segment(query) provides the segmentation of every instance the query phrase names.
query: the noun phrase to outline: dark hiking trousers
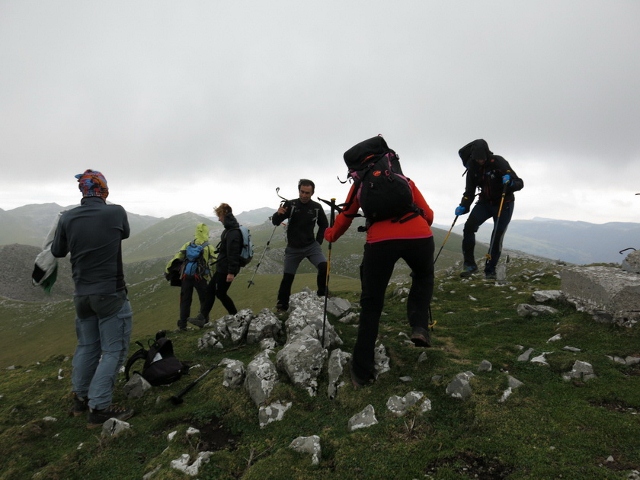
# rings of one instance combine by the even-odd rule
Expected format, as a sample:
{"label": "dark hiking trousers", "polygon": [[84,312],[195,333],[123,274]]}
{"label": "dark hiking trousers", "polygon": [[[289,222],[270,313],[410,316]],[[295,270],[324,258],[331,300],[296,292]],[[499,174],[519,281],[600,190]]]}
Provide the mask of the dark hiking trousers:
{"label": "dark hiking trousers", "polygon": [[227,274],[219,271],[216,271],[211,281],[209,282],[206,306],[203,310],[203,315],[208,322],[210,313],[217,297],[229,314],[234,315],[238,312],[233,301],[227,293],[230,287],[233,282],[227,282],[226,279]]}
{"label": "dark hiking trousers", "polygon": [[494,227],[492,235],[492,251],[490,252],[491,258],[485,265],[485,274],[491,274],[495,273],[495,268],[501,255],[502,245],[503,239],[511,219],[514,207],[514,202],[504,202],[497,226],[495,226],[500,205],[487,202],[478,202],[472,209],[464,226],[463,233],[462,249],[464,258],[464,267],[476,266],[474,251],[476,241],[475,235],[481,225],[490,218],[493,218],[494,223]]}
{"label": "dark hiking trousers", "polygon": [[367,381],[375,376],[374,363],[374,349],[378,334],[380,318],[384,304],[385,292],[397,261],[402,258],[412,270],[412,281],[407,302],[407,315],[410,327],[429,329],[429,308],[434,288],[434,240],[431,238],[392,240],[365,244],[361,273],[362,292],[360,300],[361,310],[357,340],[353,351],[352,368],[357,377]]}
{"label": "dark hiking trousers", "polygon": [[182,279],[180,297],[180,324],[186,327],[187,320],[190,316],[194,289],[196,290],[200,303],[200,311],[201,313],[207,299],[207,282],[203,279],[196,280],[195,277],[190,277],[186,276]]}

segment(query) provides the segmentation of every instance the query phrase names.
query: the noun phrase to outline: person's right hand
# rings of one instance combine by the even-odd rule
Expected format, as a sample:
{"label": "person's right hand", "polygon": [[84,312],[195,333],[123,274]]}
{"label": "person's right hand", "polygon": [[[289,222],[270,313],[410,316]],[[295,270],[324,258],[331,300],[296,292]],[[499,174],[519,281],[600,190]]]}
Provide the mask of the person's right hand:
{"label": "person's right hand", "polygon": [[461,205],[459,205],[455,210],[455,215],[458,216],[463,215],[467,213],[467,208]]}
{"label": "person's right hand", "polygon": [[282,215],[286,213],[288,209],[288,208],[284,206],[280,206],[277,212],[278,214]]}

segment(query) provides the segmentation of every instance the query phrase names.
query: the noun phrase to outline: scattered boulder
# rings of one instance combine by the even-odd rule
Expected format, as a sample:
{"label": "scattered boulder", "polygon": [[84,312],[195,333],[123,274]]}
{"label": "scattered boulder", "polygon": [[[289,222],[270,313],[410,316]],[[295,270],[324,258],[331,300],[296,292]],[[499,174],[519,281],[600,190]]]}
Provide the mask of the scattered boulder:
{"label": "scattered boulder", "polygon": [[137,398],[141,398],[144,394],[144,393],[152,388],[151,384],[140,375],[138,373],[134,373],[131,377],[129,381],[123,386],[123,391],[127,397],[132,399]]}
{"label": "scattered boulder", "polygon": [[177,459],[170,462],[171,467],[184,473],[190,476],[197,476],[199,472],[200,467],[204,464],[209,462],[209,458],[211,457],[213,453],[208,451],[206,452],[199,452],[196,458],[193,463],[190,463],[191,456],[188,454],[183,454]]}
{"label": "scattered boulder", "polygon": [[338,297],[329,297],[327,300],[327,312],[331,314],[336,317],[341,317],[347,312],[352,309],[352,304],[348,300]]}
{"label": "scattered boulder", "polygon": [[390,371],[390,358],[386,354],[386,349],[382,343],[378,343],[374,350],[374,366],[376,374],[375,375],[376,379],[380,375],[389,371]]}
{"label": "scattered boulder", "polygon": [[534,350],[533,348],[529,348],[523,353],[519,356],[518,355],[517,361],[521,362],[525,362],[529,361],[530,357]]}
{"label": "scattered boulder", "polygon": [[386,404],[389,411],[398,416],[404,416],[408,410],[420,402],[419,412],[424,413],[431,410],[431,401],[427,398],[423,399],[424,395],[422,392],[412,391],[402,397],[395,395],[389,398]]}
{"label": "scattered boulder", "polygon": [[564,293],[560,290],[543,290],[541,291],[537,291],[533,292],[532,297],[533,295],[534,300],[540,303],[544,303],[550,301],[559,301],[564,300]]}
{"label": "scattered boulder", "polygon": [[223,372],[223,386],[230,388],[238,388],[242,386],[245,380],[246,370],[243,362],[237,360],[224,358],[220,361],[220,365],[226,366]]}
{"label": "scattered boulder", "polygon": [[304,330],[310,335],[321,341],[322,341],[324,332],[324,347],[328,348],[341,346],[343,342],[329,321],[324,319],[324,303],[321,298],[314,294],[307,292],[301,292],[291,296],[290,303],[290,313],[285,323],[287,338],[290,339],[294,337]]}
{"label": "scattered boulder", "polygon": [[351,354],[338,349],[334,349],[329,356],[328,364],[327,368],[328,372],[328,385],[327,392],[328,398],[333,400],[337,395],[338,391],[344,384],[344,382],[340,380],[344,372],[344,368],[351,358]]}
{"label": "scattered boulder", "polygon": [[289,402],[284,404],[278,401],[266,406],[260,406],[258,415],[260,427],[263,428],[270,423],[282,420],[286,411],[291,408],[293,402]]}
{"label": "scattered boulder", "polygon": [[622,262],[621,267],[624,271],[636,274],[640,274],[640,250],[637,250],[629,254],[628,254]]}
{"label": "scattered boulder", "polygon": [[640,275],[626,271],[620,268],[603,266],[565,267],[561,273],[562,289],[569,302],[575,305],[577,310],[586,312],[592,315],[596,321],[618,324],[624,326],[633,326],[640,318]]}
{"label": "scattered boulder", "polygon": [[490,372],[492,369],[492,363],[486,360],[482,360],[482,361],[478,367],[478,371],[481,372]]}
{"label": "scattered boulder", "polygon": [[318,465],[320,461],[321,457],[321,452],[320,437],[316,435],[314,435],[307,437],[298,437],[292,441],[289,447],[295,451],[301,453],[306,453],[311,454],[312,458],[312,465]]}
{"label": "scattered boulder", "polygon": [[256,356],[247,366],[244,385],[251,398],[258,407],[264,403],[271,393],[275,385],[278,381],[278,375],[276,367],[269,357],[270,350],[265,350]]}
{"label": "scattered boulder", "polygon": [[470,384],[470,379],[475,375],[471,372],[464,372],[459,374],[447,385],[446,389],[446,393],[454,398],[463,400],[467,400],[472,394],[472,390]]}
{"label": "scattered boulder", "polygon": [[363,428],[367,428],[374,425],[378,423],[378,422],[375,416],[375,411],[373,406],[370,403],[366,408],[349,419],[348,424],[348,430],[352,431]]}
{"label": "scattered boulder", "polygon": [[325,361],[327,357],[327,350],[322,347],[319,340],[305,333],[306,330],[296,336],[277,353],[276,360],[276,364],[279,371],[286,373],[294,385],[306,389],[311,396],[316,396],[318,385],[317,379],[321,372]]}
{"label": "scattered boulder", "polygon": [[572,370],[562,375],[562,378],[567,381],[575,379],[586,381],[595,378],[595,376],[592,365],[590,363],[577,360],[574,364]]}
{"label": "scattered boulder", "polygon": [[246,340],[248,344],[260,343],[263,339],[276,339],[280,333],[282,326],[281,322],[272,311],[266,308],[265,308],[256,316],[252,318],[248,327],[247,332]]}
{"label": "scattered boulder", "polygon": [[539,305],[519,304],[517,307],[517,314],[522,317],[535,317],[540,315],[553,314],[558,313],[558,310],[552,307],[543,305]]}
{"label": "scattered boulder", "polygon": [[111,418],[103,423],[102,428],[102,436],[111,437],[115,437],[125,431],[130,429],[130,424],[124,421],[115,418]]}
{"label": "scattered boulder", "polygon": [[220,341],[216,332],[214,331],[206,331],[202,337],[198,339],[198,343],[197,346],[200,350],[212,348],[222,349],[224,346]]}

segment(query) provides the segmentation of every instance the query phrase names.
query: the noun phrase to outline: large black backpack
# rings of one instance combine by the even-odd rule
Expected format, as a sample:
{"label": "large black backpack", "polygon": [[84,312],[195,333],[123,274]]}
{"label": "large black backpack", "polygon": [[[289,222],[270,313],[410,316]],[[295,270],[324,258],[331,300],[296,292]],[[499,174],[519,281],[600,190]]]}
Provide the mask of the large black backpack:
{"label": "large black backpack", "polygon": [[132,354],[125,364],[125,377],[128,382],[130,375],[130,370],[135,363],[140,360],[144,360],[144,364],[141,372],[135,371],[132,373],[138,373],[153,386],[167,385],[180,379],[183,375],[188,373],[189,367],[175,357],[171,340],[167,338],[163,331],[156,333],[156,339],[148,341],[148,350],[140,342],[136,342],[141,348]]}
{"label": "large black backpack", "polygon": [[[344,153],[344,160],[349,170],[349,175],[354,181],[354,193],[369,224],[377,221],[391,219],[395,222],[403,223],[421,214],[413,199],[413,195],[408,178],[404,176],[396,153],[388,147],[385,141],[380,135],[359,143]],[[347,206],[352,202],[353,198],[347,200]]]}

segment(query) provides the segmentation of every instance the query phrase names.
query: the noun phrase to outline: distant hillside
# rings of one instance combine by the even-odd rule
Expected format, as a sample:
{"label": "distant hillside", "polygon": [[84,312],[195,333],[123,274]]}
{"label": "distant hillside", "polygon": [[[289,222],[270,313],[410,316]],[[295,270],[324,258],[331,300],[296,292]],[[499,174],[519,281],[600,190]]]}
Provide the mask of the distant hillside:
{"label": "distant hillside", "polygon": [[[628,252],[620,254],[621,250],[631,247],[640,249],[640,223],[611,222],[604,224],[594,224],[585,222],[535,218],[531,220],[511,220],[503,245],[505,249],[517,250],[531,254],[577,264],[606,263],[620,263]],[[493,223],[489,221],[480,228],[477,234],[477,240],[489,244]],[[467,216],[459,218],[453,231],[461,235]],[[441,228],[451,228],[442,225]]]}
{"label": "distant hillside", "polygon": [[[41,247],[46,236],[58,217],[59,212],[72,208],[78,205],[72,205],[64,207],[54,203],[47,203],[22,206],[11,210],[0,210],[0,245],[19,244]],[[140,232],[162,220],[154,217],[128,213],[128,217],[132,234]]]}

